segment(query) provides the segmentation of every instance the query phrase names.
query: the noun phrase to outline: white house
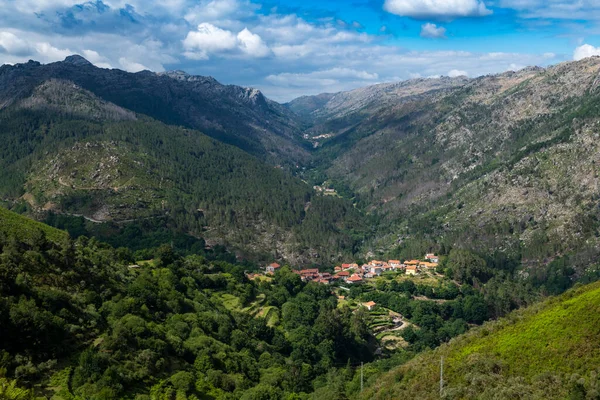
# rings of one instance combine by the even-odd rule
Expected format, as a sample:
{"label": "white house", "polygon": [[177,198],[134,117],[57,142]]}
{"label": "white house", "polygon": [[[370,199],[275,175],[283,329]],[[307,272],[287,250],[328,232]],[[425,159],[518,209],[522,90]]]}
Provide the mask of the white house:
{"label": "white house", "polygon": [[266,272],[269,273],[274,274],[276,270],[280,268],[281,266],[277,263],[272,263],[266,267]]}
{"label": "white house", "polygon": [[430,260],[430,262],[437,263],[439,262],[439,257],[432,253],[427,253],[424,258]]}

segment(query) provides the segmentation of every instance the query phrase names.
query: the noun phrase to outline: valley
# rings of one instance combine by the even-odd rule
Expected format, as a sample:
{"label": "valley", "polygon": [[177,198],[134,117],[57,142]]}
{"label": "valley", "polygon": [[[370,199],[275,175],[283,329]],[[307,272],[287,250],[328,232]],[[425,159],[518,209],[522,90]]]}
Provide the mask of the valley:
{"label": "valley", "polygon": [[[181,71],[132,73],[97,67],[78,55],[59,62],[4,65],[0,70],[0,280],[0,399],[7,387],[24,395],[57,400],[104,399],[271,399],[514,398],[595,398],[598,328],[595,314],[600,268],[599,164],[600,110],[600,58],[594,57],[544,68],[534,67],[476,78],[422,78],[300,98],[281,105],[254,89],[222,84],[210,77],[192,76]],[[446,391],[437,392],[436,381],[442,356],[447,364]]]}

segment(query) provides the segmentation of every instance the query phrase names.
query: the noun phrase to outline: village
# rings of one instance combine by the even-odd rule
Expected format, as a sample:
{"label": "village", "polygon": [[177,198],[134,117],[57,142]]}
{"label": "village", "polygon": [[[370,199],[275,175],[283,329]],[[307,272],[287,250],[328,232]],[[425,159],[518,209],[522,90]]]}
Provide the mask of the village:
{"label": "village", "polygon": [[[293,270],[293,272],[301,276],[303,281],[312,281],[324,284],[331,284],[337,282],[341,282],[351,285],[361,284],[370,279],[378,277],[387,272],[403,273],[407,275],[417,275],[426,271],[433,271],[437,268],[439,261],[439,257],[432,253],[427,253],[422,260],[406,260],[402,262],[399,260],[391,260],[385,261],[373,260],[360,266],[356,263],[344,264],[335,267],[333,274],[329,272],[320,272],[318,268],[298,270]],[[277,263],[271,263],[264,268],[264,275],[272,275],[282,266]]]}
{"label": "village", "polygon": [[[362,308],[367,312],[368,325],[377,340],[377,351],[388,350],[393,350],[399,347],[405,347],[409,344],[402,338],[402,332],[405,328],[415,325],[401,314],[379,304],[374,301],[364,301],[348,297],[354,287],[369,291],[375,289],[379,278],[399,280],[416,280],[421,283],[432,285],[438,284],[443,278],[436,271],[440,261],[439,257],[432,253],[427,253],[421,260],[413,259],[401,261],[397,260],[372,260],[367,263],[360,265],[356,263],[345,263],[334,267],[333,272],[325,272],[315,268],[291,271],[300,276],[304,282],[314,282],[332,286],[332,292],[337,296],[339,307],[347,305],[355,312]],[[259,274],[249,274],[249,279],[270,279],[283,266],[278,263],[272,263],[265,266],[263,272]]]}

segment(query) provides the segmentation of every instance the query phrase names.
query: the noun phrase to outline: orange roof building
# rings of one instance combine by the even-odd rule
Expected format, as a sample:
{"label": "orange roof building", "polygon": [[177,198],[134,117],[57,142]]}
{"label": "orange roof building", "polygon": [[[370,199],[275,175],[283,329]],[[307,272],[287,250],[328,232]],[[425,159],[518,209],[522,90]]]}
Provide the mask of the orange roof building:
{"label": "orange roof building", "polygon": [[347,282],[354,283],[359,283],[363,282],[363,280],[359,275],[355,274],[353,275],[347,279]]}

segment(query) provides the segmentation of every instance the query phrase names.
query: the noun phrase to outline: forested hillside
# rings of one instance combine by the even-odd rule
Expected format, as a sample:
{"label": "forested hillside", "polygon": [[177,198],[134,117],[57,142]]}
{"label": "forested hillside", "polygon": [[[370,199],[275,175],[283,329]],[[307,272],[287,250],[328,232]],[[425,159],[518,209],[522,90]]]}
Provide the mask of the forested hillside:
{"label": "forested hillside", "polygon": [[[238,250],[241,257],[257,260],[289,258],[302,263],[313,262],[319,256],[332,262],[340,257],[352,255],[364,230],[362,217],[349,202],[337,198],[317,196],[311,188],[282,169],[272,167],[239,149],[208,137],[197,131],[169,126],[106,102],[69,81],[50,80],[44,83],[29,96],[0,111],[0,139],[5,144],[0,151],[0,166],[4,172],[0,177],[0,195],[14,203],[22,202],[39,215],[83,216],[91,223],[141,224],[152,219],[159,219],[177,231]],[[88,231],[70,230],[74,234],[98,234],[102,226],[92,226]],[[67,228],[73,225],[67,221],[63,226]]]}
{"label": "forested hillside", "polygon": [[[9,233],[0,237],[0,394],[17,378],[19,386],[32,386],[36,395],[57,399],[112,399],[121,398],[186,399],[217,398],[221,399],[296,398],[313,390],[313,381],[335,365],[371,360],[372,352],[366,344],[370,337],[361,313],[353,314],[348,307],[338,307],[336,298],[326,285],[304,282],[286,267],[271,278],[251,282],[245,276],[243,267],[198,256],[181,258],[167,245],[154,252],[155,259],[135,265],[132,253],[124,248],[116,250],[93,239],[81,238],[73,240],[64,235],[51,238],[40,231],[29,231],[25,238]],[[0,219],[2,226],[16,216],[2,212]]]}
{"label": "forested hillside", "polygon": [[179,71],[161,74],[145,71],[134,74],[119,70],[98,68],[79,56],[69,56],[64,61],[43,65],[34,61],[24,64],[0,66],[0,109],[8,106],[28,97],[43,83],[52,79],[66,80],[74,83],[104,100],[126,109],[149,116],[170,125],[177,125],[198,130],[222,142],[234,145],[275,165],[284,164],[293,167],[307,159],[308,153],[301,138],[300,127],[288,109],[268,99],[256,89],[221,84],[211,77],[191,76]]}

